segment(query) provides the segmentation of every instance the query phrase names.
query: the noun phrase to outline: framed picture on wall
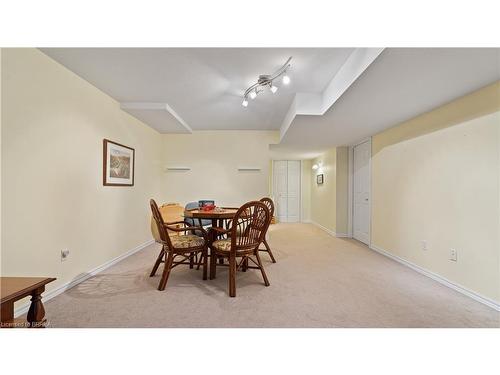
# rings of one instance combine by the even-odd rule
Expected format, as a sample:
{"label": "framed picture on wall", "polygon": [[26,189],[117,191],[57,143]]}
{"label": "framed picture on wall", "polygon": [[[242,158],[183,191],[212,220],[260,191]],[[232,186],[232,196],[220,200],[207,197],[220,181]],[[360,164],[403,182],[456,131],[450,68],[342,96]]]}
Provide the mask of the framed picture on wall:
{"label": "framed picture on wall", "polygon": [[317,184],[323,184],[324,180],[324,178],[323,174],[319,174],[318,176],[317,174]]}
{"label": "framed picture on wall", "polygon": [[134,149],[106,139],[103,139],[103,186],[134,186],[135,159],[135,151]]}

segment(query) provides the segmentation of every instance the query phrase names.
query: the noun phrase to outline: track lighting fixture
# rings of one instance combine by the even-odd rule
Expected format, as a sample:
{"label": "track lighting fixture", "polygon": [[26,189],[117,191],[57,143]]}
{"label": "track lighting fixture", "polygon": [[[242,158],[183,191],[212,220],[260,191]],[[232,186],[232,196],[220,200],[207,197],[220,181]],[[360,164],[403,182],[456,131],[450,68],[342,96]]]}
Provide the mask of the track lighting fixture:
{"label": "track lighting fixture", "polygon": [[257,94],[264,90],[267,86],[274,95],[278,91],[278,87],[273,84],[273,81],[282,76],[282,82],[286,85],[290,83],[290,78],[287,74],[287,71],[290,66],[290,62],[293,57],[289,57],[285,64],[272,75],[260,75],[257,82],[248,88],[243,95],[243,99],[242,106],[247,107],[248,105],[248,98],[252,99],[252,100],[256,98]]}

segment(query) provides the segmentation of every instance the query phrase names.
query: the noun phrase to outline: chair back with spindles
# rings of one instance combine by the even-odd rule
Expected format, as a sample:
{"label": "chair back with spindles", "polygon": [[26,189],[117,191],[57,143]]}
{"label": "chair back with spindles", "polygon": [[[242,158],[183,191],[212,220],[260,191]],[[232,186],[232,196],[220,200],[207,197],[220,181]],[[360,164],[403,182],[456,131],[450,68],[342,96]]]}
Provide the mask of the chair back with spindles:
{"label": "chair back with spindles", "polygon": [[264,237],[270,216],[270,211],[264,203],[257,201],[253,201],[247,203],[240,207],[236,213],[232,222],[231,235],[231,252],[251,250],[257,249]]}
{"label": "chair back with spindles", "polygon": [[164,223],[162,216],[158,207],[154,199],[150,199],[150,205],[152,212],[153,218],[156,224],[161,243],[171,249],[173,247],[172,246],[169,235]]}
{"label": "chair back with spindles", "polygon": [[270,225],[274,214],[274,203],[271,198],[265,197],[261,199],[260,202],[264,203],[268,209],[269,209],[270,213],[269,219],[265,230],[264,237],[265,239],[265,236]]}
{"label": "chair back with spindles", "polygon": [[270,218],[271,220],[274,214],[274,204],[272,200],[273,199],[267,198],[269,197],[265,197],[261,199],[260,198],[260,202],[264,203],[266,205],[270,212]]}

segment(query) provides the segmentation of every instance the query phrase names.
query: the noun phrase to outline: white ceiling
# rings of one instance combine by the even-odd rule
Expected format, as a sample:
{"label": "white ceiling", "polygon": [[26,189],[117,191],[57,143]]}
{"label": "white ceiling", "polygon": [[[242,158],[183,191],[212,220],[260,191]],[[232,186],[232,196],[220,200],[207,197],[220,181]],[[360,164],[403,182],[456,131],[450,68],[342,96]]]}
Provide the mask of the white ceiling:
{"label": "white ceiling", "polygon": [[[296,92],[321,93],[354,50],[347,48],[139,48],[41,48],[42,51],[121,103],[166,103],[194,130],[245,129],[279,129]],[[245,108],[241,105],[244,90],[256,81],[260,74],[269,74],[280,68],[289,56],[293,56],[289,73],[292,80],[290,85],[280,87],[277,93],[263,92]],[[167,111],[136,109],[127,111],[163,133],[172,132],[187,132]]]}
{"label": "white ceiling", "polygon": [[386,49],[343,94],[323,116],[315,116],[301,115],[296,117],[283,137],[280,144],[271,146],[274,158],[312,158],[331,147],[351,144],[361,140],[437,107],[500,79],[500,49],[479,49],[411,48],[406,49]]}
{"label": "white ceiling", "polygon": [[[121,103],[123,109],[162,133],[189,132],[193,130],[255,130],[259,129],[278,130],[283,123],[281,144],[271,146],[274,158],[312,158],[331,147],[351,144],[446,103],[500,79],[500,49],[448,48],[428,48],[386,49],[380,54],[375,49],[322,48],[59,48],[43,48],[41,50]],[[256,81],[259,74],[272,73],[282,65],[289,56],[293,56],[290,74],[292,81],[289,86],[281,86],[276,95],[266,92],[261,94],[245,108],[241,104],[243,91]],[[299,114],[294,117],[286,116],[298,105],[296,99],[311,98],[317,101],[323,93],[332,88],[339,92],[338,98],[323,115],[311,111],[314,115]]]}

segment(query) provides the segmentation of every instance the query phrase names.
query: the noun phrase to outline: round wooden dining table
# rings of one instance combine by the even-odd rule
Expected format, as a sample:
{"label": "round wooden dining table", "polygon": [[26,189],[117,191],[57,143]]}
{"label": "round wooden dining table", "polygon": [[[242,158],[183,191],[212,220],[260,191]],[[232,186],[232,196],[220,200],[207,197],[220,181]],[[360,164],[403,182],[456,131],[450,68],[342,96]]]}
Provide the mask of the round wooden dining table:
{"label": "round wooden dining table", "polygon": [[[235,215],[238,210],[238,208],[219,207],[212,210],[206,211],[199,209],[184,210],[184,217],[193,219],[199,221],[199,226],[201,226],[201,220],[203,219],[212,221],[212,227],[224,228],[224,221],[227,220],[233,219]],[[210,244],[217,239],[217,235],[215,231],[209,231],[209,242]],[[219,261],[222,265],[224,259],[220,258]],[[210,262],[214,261],[210,256]]]}
{"label": "round wooden dining table", "polygon": [[238,210],[238,208],[219,207],[209,211],[205,211],[201,209],[197,209],[187,210],[184,211],[184,217],[187,218],[197,219],[201,222],[202,219],[211,220],[213,227],[224,227],[224,220],[233,219],[235,215]]}

